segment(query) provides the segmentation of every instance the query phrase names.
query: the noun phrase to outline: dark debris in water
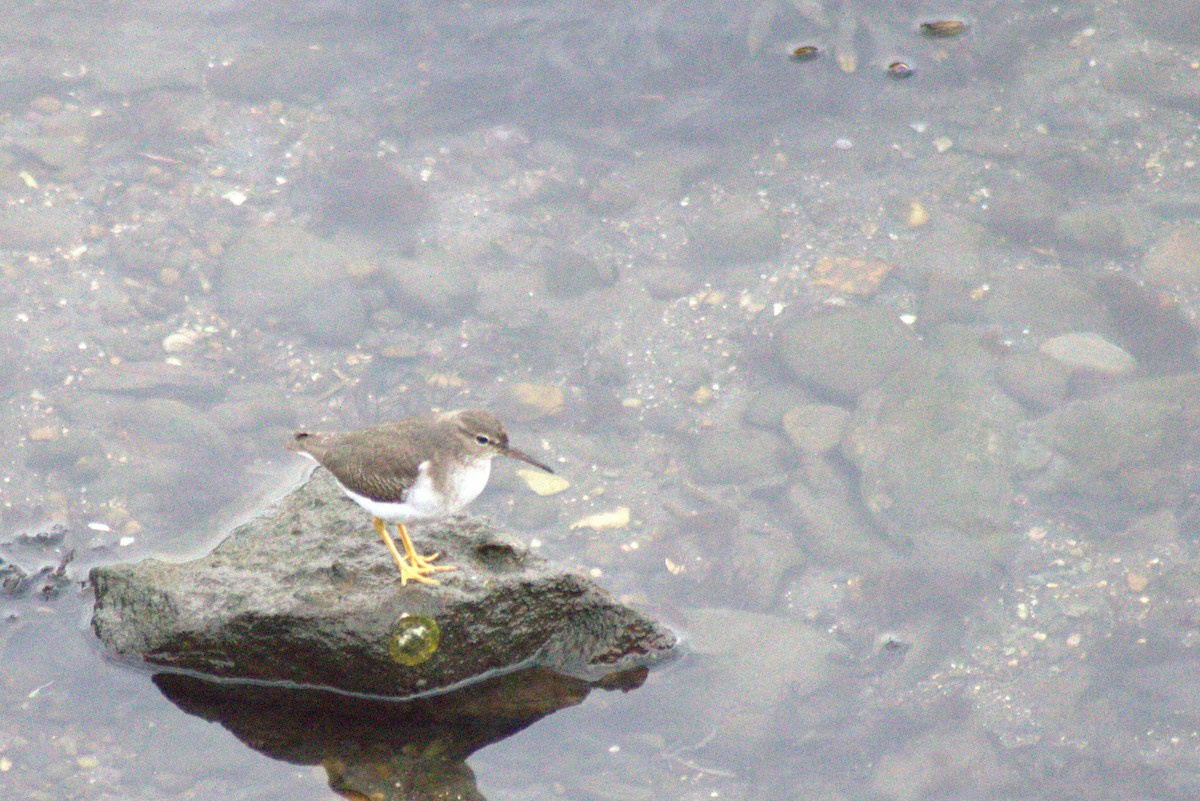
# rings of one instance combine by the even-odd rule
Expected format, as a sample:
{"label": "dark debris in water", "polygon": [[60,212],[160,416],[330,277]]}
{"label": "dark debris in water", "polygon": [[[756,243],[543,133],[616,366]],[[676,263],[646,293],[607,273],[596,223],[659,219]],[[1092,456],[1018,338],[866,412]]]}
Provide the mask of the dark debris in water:
{"label": "dark debris in water", "polygon": [[12,599],[36,595],[48,600],[56,597],[70,584],[67,568],[74,558],[75,550],[62,548],[68,529],[59,523],[46,530],[22,533],[0,547],[3,553],[0,557],[0,597]]}
{"label": "dark debris in water", "polygon": [[923,22],[919,27],[922,33],[928,36],[936,38],[950,38],[959,36],[966,32],[968,26],[965,22],[958,20],[948,19]]}
{"label": "dark debris in water", "polygon": [[67,531],[67,527],[61,524],[56,524],[48,530],[31,533],[23,533],[17,536],[16,541],[19,546],[40,549],[51,548],[60,545],[64,541]]}
{"label": "dark debris in water", "polygon": [[803,45],[793,49],[790,56],[793,61],[800,62],[810,61],[817,58],[822,54],[820,48],[814,45]]}
{"label": "dark debris in water", "polygon": [[74,557],[74,550],[65,553],[57,564],[44,566],[31,573],[19,565],[0,558],[0,596],[11,599],[36,595],[48,600],[58,597],[71,581],[67,574],[67,567]]}

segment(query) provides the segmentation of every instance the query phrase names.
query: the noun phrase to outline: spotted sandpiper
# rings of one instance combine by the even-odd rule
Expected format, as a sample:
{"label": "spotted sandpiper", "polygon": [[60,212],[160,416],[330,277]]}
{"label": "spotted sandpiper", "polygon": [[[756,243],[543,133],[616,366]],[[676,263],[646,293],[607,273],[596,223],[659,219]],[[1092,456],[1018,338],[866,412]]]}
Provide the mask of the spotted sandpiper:
{"label": "spotted sandpiper", "polygon": [[[487,411],[472,409],[416,416],[374,427],[340,433],[297,432],[286,447],[309,457],[328,469],[344,493],[372,515],[374,530],[380,535],[400,570],[402,586],[410,580],[428,584],[439,584],[429,574],[457,569],[448,565],[433,565],[439,554],[423,556],[416,552],[405,525],[409,523],[432,520],[458,512],[480,494],[489,480],[492,459],[499,455],[516,458],[548,472],[554,471],[529,455],[508,445],[508,434],[498,419]],[[394,522],[404,548],[402,555],[389,533],[386,522]]]}

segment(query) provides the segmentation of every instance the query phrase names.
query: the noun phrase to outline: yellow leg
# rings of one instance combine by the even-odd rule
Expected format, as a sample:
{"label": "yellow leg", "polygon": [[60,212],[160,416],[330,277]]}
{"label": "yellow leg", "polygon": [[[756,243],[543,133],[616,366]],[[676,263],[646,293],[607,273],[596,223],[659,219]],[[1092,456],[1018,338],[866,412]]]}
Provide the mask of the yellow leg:
{"label": "yellow leg", "polygon": [[426,558],[417,554],[403,524],[396,524],[405,549],[405,554],[400,553],[388,531],[385,522],[379,518],[373,518],[373,526],[390,552],[401,574],[402,585],[406,585],[410,579],[418,582],[435,585],[440,583],[433,579],[427,578],[427,574],[442,570],[455,570],[450,566],[435,566],[430,563],[438,556],[438,553]]}
{"label": "yellow leg", "polygon": [[405,553],[408,558],[410,564],[423,574],[431,572],[446,571],[452,571],[458,568],[447,565],[433,565],[432,563],[441,554],[435,553],[428,556],[423,556],[417,553],[403,523],[396,523],[397,532],[400,536],[405,549]]}

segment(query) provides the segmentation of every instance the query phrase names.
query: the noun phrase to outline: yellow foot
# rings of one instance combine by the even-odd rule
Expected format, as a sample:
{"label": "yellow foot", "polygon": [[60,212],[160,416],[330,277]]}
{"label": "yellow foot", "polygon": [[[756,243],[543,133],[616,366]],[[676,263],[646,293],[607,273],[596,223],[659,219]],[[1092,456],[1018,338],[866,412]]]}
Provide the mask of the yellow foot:
{"label": "yellow foot", "polygon": [[409,579],[424,584],[439,585],[438,581],[427,576],[431,573],[456,570],[453,566],[431,564],[439,557],[439,552],[424,557],[416,552],[403,524],[397,523],[397,529],[405,549],[405,553],[400,553],[391,537],[383,520],[375,518],[372,524],[391,554],[400,572],[402,586],[406,586]]}
{"label": "yellow foot", "polygon": [[428,577],[428,574],[441,570],[454,570],[455,568],[448,566],[434,566],[419,564],[414,567],[401,560],[396,563],[400,570],[402,587],[410,580],[425,584],[434,585],[438,585],[441,583],[435,579]]}
{"label": "yellow foot", "polygon": [[439,557],[440,553],[434,553],[427,556],[422,556],[414,550],[407,554],[407,559],[416,570],[425,573],[444,571],[452,571],[458,568],[448,565],[434,565],[433,562]]}
{"label": "yellow foot", "polygon": [[440,553],[436,553],[426,556],[420,555],[415,549],[404,525],[397,523],[397,529],[405,549],[406,567],[401,569],[402,585],[406,585],[406,577],[428,584],[438,584],[439,582],[426,576],[432,573],[455,570],[455,567],[447,565],[434,565],[433,562],[439,557]]}

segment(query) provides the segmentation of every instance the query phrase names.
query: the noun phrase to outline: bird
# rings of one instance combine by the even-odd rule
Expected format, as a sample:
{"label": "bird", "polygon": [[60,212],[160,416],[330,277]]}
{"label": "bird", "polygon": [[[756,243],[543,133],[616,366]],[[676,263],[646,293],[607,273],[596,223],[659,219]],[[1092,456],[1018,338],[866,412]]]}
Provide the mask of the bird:
{"label": "bird", "polygon": [[[480,495],[489,480],[493,457],[504,456],[517,459],[552,474],[552,468],[510,445],[505,427],[492,413],[481,409],[460,409],[405,418],[381,425],[337,433],[298,431],[285,447],[311,459],[328,470],[344,494],[372,515],[372,526],[387,547],[400,572],[402,587],[410,581],[439,585],[433,574],[457,569],[453,566],[433,564],[440,554],[419,555],[407,531],[407,524],[435,520],[458,512]],[[401,554],[388,530],[387,523],[394,523],[405,551]]]}

